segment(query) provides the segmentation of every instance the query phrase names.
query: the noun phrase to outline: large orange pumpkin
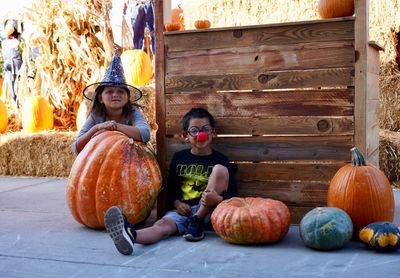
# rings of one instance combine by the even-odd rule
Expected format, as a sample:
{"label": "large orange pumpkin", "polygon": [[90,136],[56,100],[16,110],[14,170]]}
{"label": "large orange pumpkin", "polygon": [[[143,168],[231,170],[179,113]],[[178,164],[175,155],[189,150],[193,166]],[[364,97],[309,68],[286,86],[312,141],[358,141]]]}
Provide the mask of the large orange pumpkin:
{"label": "large orange pumpkin", "polygon": [[126,81],[129,85],[138,86],[144,85],[148,83],[152,78],[153,73],[152,64],[151,60],[149,56],[145,51],[137,49],[125,50],[121,55],[121,59],[124,70],[124,73]]}
{"label": "large orange pumpkin", "polygon": [[124,134],[117,131],[106,131],[94,136],[79,154],[73,165],[68,179],[66,197],[69,208],[74,218],[80,223],[94,229],[104,229],[104,214],[108,208],[115,205],[119,206],[130,222],[135,224],[143,221],[150,213],[161,187],[161,173],[153,153],[143,144],[135,142]]}
{"label": "large orange pumpkin", "polygon": [[351,149],[352,155],[352,163],[344,166],[339,169],[331,180],[328,190],[327,203],[328,206],[340,208],[347,212],[352,220],[355,231],[357,232],[369,224],[374,222],[383,221],[392,221],[394,216],[394,195],[390,184],[384,173],[372,164],[366,164],[363,156],[359,150],[355,147]]}
{"label": "large orange pumpkin", "polygon": [[8,124],[8,117],[7,108],[5,104],[1,101],[0,102],[0,133],[2,133],[6,131]]}
{"label": "large orange pumpkin", "polygon": [[323,18],[330,18],[348,16],[352,16],[354,13],[354,0],[319,0],[318,5],[318,11],[322,19]]}
{"label": "large orange pumpkin", "polygon": [[290,224],[291,216],[288,207],[281,201],[256,197],[251,197],[241,198],[235,197],[221,202],[215,209],[211,216],[212,225],[216,233],[223,239],[231,243],[240,244],[268,244],[276,242],[280,240],[287,234]]}
{"label": "large orange pumpkin", "polygon": [[53,108],[50,105],[48,101],[44,97],[40,96],[30,96],[23,102],[22,109],[22,122],[23,130],[27,132],[35,132],[52,129],[54,124]]}

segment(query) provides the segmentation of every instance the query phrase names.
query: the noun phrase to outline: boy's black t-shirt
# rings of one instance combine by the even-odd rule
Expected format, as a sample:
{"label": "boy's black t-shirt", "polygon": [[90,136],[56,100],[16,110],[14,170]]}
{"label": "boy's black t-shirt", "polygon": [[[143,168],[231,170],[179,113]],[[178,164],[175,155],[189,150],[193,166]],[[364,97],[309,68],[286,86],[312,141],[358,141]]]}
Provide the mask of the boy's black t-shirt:
{"label": "boy's black t-shirt", "polygon": [[229,173],[229,182],[228,189],[222,195],[224,200],[232,197],[237,196],[237,189],[236,182],[232,168],[227,157],[218,151],[213,150],[212,154],[204,156],[193,155],[189,149],[174,153],[174,155],[170,164],[168,180],[168,204],[169,208],[173,208],[173,204],[175,200],[179,200],[192,206],[198,204],[202,194],[206,187],[213,167],[217,164],[220,164],[228,168]]}

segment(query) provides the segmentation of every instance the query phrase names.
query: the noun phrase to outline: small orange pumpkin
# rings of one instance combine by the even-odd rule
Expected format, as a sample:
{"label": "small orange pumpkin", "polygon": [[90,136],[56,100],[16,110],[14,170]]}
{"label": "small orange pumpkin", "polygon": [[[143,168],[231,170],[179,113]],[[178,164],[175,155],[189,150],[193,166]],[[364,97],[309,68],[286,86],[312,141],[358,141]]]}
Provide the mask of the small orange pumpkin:
{"label": "small orange pumpkin", "polygon": [[166,31],[176,31],[181,30],[182,26],[180,22],[172,22],[165,24],[165,26],[164,27]]}
{"label": "small orange pumpkin", "polygon": [[133,139],[118,131],[105,131],[92,138],[79,154],[73,164],[68,178],[66,194],[68,207],[76,221],[94,229],[104,229],[104,214],[108,208],[115,205],[119,206],[130,222],[135,224],[143,221],[150,213],[161,187],[161,173],[154,155],[146,145],[134,142]]}
{"label": "small orange pumpkin", "polygon": [[194,24],[195,28],[198,29],[205,29],[210,28],[211,24],[212,23],[208,20],[196,20]]}
{"label": "small orange pumpkin", "polygon": [[332,18],[337,17],[352,16],[354,13],[354,0],[319,0],[318,5],[318,11],[322,19],[323,18]]}
{"label": "small orange pumpkin", "polygon": [[30,96],[25,99],[22,105],[22,122],[23,130],[32,133],[52,129],[54,125],[54,120],[53,109],[48,100],[41,96]]}
{"label": "small orange pumpkin", "polygon": [[211,221],[216,234],[228,242],[238,244],[268,244],[276,242],[280,240],[287,234],[290,224],[291,216],[288,207],[281,201],[256,197],[252,197],[240,198],[236,197],[223,201],[216,207],[211,216]]}
{"label": "small orange pumpkin", "polygon": [[327,202],[327,206],[340,208],[346,212],[352,220],[355,231],[357,232],[369,224],[374,222],[383,221],[392,221],[394,216],[395,209],[393,192],[390,183],[383,172],[371,164],[366,164],[363,156],[359,150],[355,147],[351,149],[352,155],[352,163],[344,166],[339,169],[331,180],[328,190]]}

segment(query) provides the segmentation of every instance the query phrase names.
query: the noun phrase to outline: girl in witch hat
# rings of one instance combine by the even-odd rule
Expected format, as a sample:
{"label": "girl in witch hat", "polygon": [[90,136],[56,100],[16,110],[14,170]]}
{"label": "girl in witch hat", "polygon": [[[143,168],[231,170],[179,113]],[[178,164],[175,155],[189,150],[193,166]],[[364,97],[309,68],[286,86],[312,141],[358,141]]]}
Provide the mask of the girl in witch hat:
{"label": "girl in witch hat", "polygon": [[137,141],[148,142],[150,139],[150,128],[143,114],[135,102],[141,98],[142,92],[136,87],[126,84],[121,59],[116,51],[105,74],[102,81],[97,83],[92,84],[86,87],[83,91],[84,96],[93,102],[90,114],[82,127],[73,143],[72,148],[75,154],[79,153],[97,132],[108,130],[117,130],[123,133]]}

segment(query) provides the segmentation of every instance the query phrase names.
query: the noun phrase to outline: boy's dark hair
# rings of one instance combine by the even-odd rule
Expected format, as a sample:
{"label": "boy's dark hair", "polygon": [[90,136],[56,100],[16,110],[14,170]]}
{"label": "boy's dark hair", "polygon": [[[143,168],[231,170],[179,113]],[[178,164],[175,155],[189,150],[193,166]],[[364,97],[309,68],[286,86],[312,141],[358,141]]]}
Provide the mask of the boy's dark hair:
{"label": "boy's dark hair", "polygon": [[[92,109],[91,111],[94,115],[104,117],[105,119],[106,115],[106,109],[104,105],[98,100],[98,96],[103,92],[106,87],[107,86],[98,86],[95,91],[95,96],[93,99]],[[130,120],[132,115],[132,110],[136,105],[131,102],[129,98],[130,93],[128,89],[126,89],[128,96],[128,101],[126,105],[123,108],[122,114],[125,119]]]}
{"label": "boy's dark hair", "polygon": [[202,108],[192,108],[191,110],[184,115],[181,121],[183,127],[183,131],[187,131],[189,127],[189,123],[191,119],[196,118],[196,119],[203,118],[207,118],[212,128],[215,128],[215,122],[214,118],[206,109]]}

